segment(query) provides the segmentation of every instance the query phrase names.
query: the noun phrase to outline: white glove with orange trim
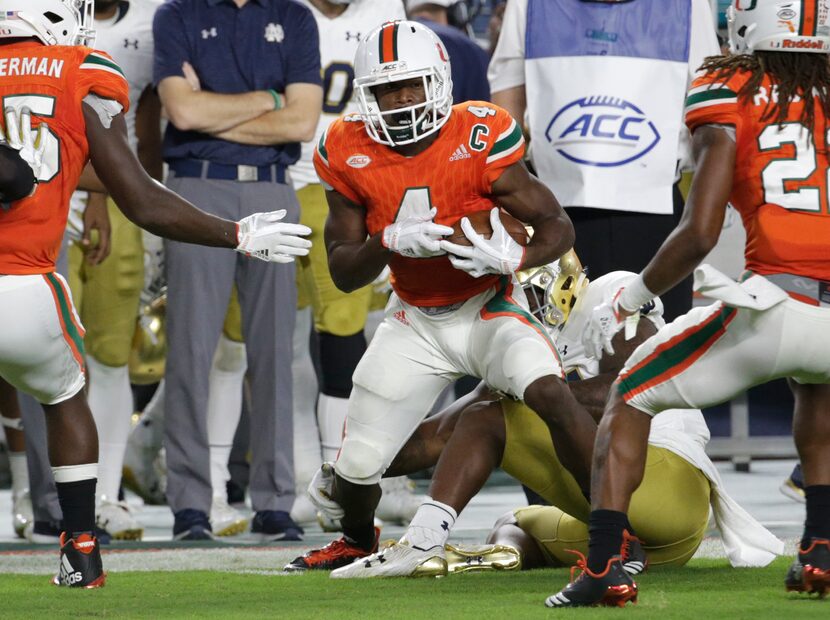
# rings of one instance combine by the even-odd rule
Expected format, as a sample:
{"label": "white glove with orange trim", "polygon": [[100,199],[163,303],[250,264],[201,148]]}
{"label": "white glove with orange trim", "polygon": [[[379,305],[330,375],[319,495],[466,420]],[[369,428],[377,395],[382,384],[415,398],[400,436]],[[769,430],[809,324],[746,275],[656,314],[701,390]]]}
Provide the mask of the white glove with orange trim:
{"label": "white glove with orange trim", "polygon": [[258,213],[248,216],[237,222],[237,234],[238,244],[235,250],[247,256],[256,258],[267,262],[288,263],[293,262],[296,256],[307,256],[312,242],[302,237],[311,234],[311,229],[305,225],[280,222],[286,215],[285,209],[272,212]]}
{"label": "white glove with orange trim", "polygon": [[453,228],[434,223],[433,219],[437,213],[437,208],[433,207],[426,216],[410,216],[397,221],[385,227],[382,236],[382,245],[393,252],[412,258],[427,258],[442,255],[446,252],[440,248],[439,238],[453,233]]}
{"label": "white glove with orange trim", "polygon": [[32,171],[36,184],[41,171],[47,141],[46,136],[49,129],[46,122],[41,122],[35,135],[32,131],[31,120],[31,110],[25,106],[21,111],[18,119],[18,115],[14,108],[8,106],[5,110],[5,134],[0,133],[0,143],[4,143],[9,147],[18,151],[20,158],[28,164]]}

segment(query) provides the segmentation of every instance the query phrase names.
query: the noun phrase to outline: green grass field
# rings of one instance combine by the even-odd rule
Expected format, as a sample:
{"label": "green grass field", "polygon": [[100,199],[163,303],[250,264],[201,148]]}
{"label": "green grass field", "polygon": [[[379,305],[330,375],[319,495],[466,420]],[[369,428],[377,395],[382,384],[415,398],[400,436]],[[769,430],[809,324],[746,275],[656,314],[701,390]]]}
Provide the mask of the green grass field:
{"label": "green grass field", "polygon": [[285,575],[239,574],[207,571],[142,573],[136,572],[112,573],[105,588],[93,591],[64,590],[49,585],[44,576],[0,575],[0,616],[4,618],[61,618],[65,617],[128,618],[183,618],[187,617],[337,619],[346,618],[402,620],[419,619],[442,620],[456,618],[548,618],[552,617],[609,618],[711,619],[732,618],[749,619],[830,618],[830,598],[823,600],[785,593],[782,584],[789,561],[783,557],[765,569],[730,569],[725,560],[693,560],[686,568],[656,570],[639,577],[640,603],[625,610],[612,609],[547,610],[542,601],[565,583],[570,572],[562,569],[511,573],[468,574],[434,580],[399,579],[342,581],[329,579],[327,574]]}

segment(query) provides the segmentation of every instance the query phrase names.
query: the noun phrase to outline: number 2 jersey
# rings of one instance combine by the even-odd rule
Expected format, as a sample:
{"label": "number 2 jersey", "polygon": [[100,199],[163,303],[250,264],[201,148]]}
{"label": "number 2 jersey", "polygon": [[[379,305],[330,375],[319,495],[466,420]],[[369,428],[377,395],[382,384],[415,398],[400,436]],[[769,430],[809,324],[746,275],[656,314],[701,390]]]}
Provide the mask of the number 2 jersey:
{"label": "number 2 jersey", "polygon": [[691,86],[686,104],[686,123],[691,131],[705,124],[733,125],[736,131],[736,157],[730,201],[741,215],[747,235],[745,255],[747,269],[762,275],[785,273],[830,281],[830,196],[827,191],[830,156],[828,149],[828,124],[816,97],[814,127],[806,129],[800,120],[804,104],[800,99],[790,104],[786,121],[780,125],[771,118],[764,120],[765,113],[774,111],[776,96],[769,77],[765,76],[758,91],[751,98],[739,98],[738,93],[751,76],[748,71],[739,71],[727,81],[718,78],[717,72],[698,77]]}
{"label": "number 2 jersey", "polygon": [[[494,204],[490,196],[492,186],[506,168],[523,158],[524,141],[520,127],[505,110],[484,102],[466,102],[455,106],[435,141],[424,151],[413,157],[407,157],[369,138],[360,115],[345,116],[333,122],[318,143],[314,156],[315,167],[320,179],[348,199],[364,208],[366,225],[370,236],[379,233],[400,216],[427,213],[431,207],[437,208],[436,223],[451,226],[464,215],[493,208]],[[411,258],[395,253],[389,261],[393,289],[404,302],[417,306],[441,306],[461,302],[493,286],[498,276],[474,278],[465,272],[454,268],[446,255],[430,258]]]}
{"label": "number 2 jersey", "polygon": [[46,46],[36,42],[0,45],[0,94],[4,108],[12,107],[18,112],[24,107],[31,109],[33,130],[44,120],[49,127],[43,166],[36,191],[32,196],[13,203],[8,210],[0,210],[0,274],[16,275],[50,273],[54,270],[68,216],[69,201],[88,158],[88,147],[82,102],[91,92],[103,99],[115,100],[125,111],[129,108],[127,83],[119,67],[104,53],[81,46]]}

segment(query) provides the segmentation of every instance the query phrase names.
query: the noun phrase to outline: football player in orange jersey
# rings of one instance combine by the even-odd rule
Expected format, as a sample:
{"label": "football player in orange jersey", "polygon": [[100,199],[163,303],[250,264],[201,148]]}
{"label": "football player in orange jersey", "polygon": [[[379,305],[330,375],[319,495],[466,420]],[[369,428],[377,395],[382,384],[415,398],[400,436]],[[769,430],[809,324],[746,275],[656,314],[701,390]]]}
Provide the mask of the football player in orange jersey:
{"label": "football player in orange jersey", "polygon": [[[599,427],[593,462],[589,553],[576,580],[546,600],[548,607],[622,604],[637,597],[637,585],[622,571],[619,554],[628,526],[629,500],[642,479],[651,417],[670,408],[708,407],[728,400],[752,386],[786,376],[795,396],[794,437],[803,468],[808,516],[798,554],[785,579],[786,590],[824,594],[830,589],[830,268],[830,199],[828,195],[830,94],[830,6],[816,0],[735,0],[728,11],[731,56],[709,58],[691,87],[686,104],[686,122],[692,132],[697,167],[683,219],[646,268],[611,299],[596,307],[583,335],[585,347],[596,354],[613,353],[611,338],[625,324],[635,326],[638,307],[694,272],[699,291],[717,303],[693,310],[665,327],[635,350],[621,371]],[[695,269],[718,239],[728,201],[740,212],[747,232],[745,277],[737,284],[707,265]]]}
{"label": "football player in orange jersey", "polygon": [[[332,510],[341,522],[344,538],[293,561],[288,570],[334,569],[373,552],[378,544],[372,516],[380,496],[379,480],[402,445],[428,413],[439,394],[454,379],[466,374],[478,377],[492,388],[525,400],[548,424],[564,463],[587,492],[588,461],[596,425],[566,387],[558,355],[544,328],[528,311],[526,299],[513,274],[520,268],[545,264],[567,251],[573,241],[573,226],[551,192],[527,171],[522,161],[524,142],[520,127],[505,110],[484,102],[465,102],[452,107],[450,69],[445,48],[433,32],[417,22],[402,21],[385,23],[362,41],[356,55],[354,82],[363,114],[343,117],[331,124],[315,152],[315,167],[327,190],[330,212],[324,232],[334,284],[347,292],[372,282],[388,263],[394,291],[383,322],[355,372],[342,445],[335,466],[336,478],[319,471],[309,490],[319,505]],[[443,535],[455,517],[453,507],[427,501],[411,521],[420,535],[408,538],[400,548],[409,552],[408,563],[430,562],[434,554],[443,552]],[[475,211],[489,210],[493,234],[489,239],[475,232],[467,219],[461,222],[472,245],[464,247],[445,240],[454,222]],[[535,229],[531,242],[524,248],[511,238],[500,221],[496,204]]]}
{"label": "football player in orange jersey", "polygon": [[6,107],[31,109],[33,125],[48,117],[49,121],[37,191],[0,212],[0,376],[18,389],[30,393],[42,403],[46,414],[50,457],[64,519],[59,573],[54,580],[59,586],[101,587],[105,580],[97,539],[92,534],[95,521],[94,500],[97,471],[97,432],[84,395],[83,328],[74,309],[65,281],[53,271],[68,213],[68,199],[89,159],[125,216],[143,228],[175,240],[227,248],[270,262],[288,262],[307,253],[310,243],[301,236],[311,233],[307,227],[279,222],[286,212],[257,213],[235,223],[206,214],[149,178],[129,146],[123,112],[128,105],[127,84],[119,67],[105,54],[84,46],[91,38],[92,0],[0,0],[0,93]]}

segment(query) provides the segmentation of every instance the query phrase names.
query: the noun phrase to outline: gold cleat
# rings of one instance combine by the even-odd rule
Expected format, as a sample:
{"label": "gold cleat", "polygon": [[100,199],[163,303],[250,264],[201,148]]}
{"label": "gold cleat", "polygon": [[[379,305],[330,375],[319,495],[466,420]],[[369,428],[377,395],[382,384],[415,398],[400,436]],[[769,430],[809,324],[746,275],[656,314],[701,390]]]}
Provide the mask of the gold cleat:
{"label": "gold cleat", "polygon": [[519,570],[521,566],[521,554],[517,549],[509,545],[493,544],[464,547],[457,547],[450,544],[445,544],[447,570],[451,574],[472,571],[484,571],[491,570],[500,571]]}
{"label": "gold cleat", "polygon": [[416,567],[410,577],[442,577],[448,575],[448,565],[447,560],[439,556],[435,556],[428,559]]}

